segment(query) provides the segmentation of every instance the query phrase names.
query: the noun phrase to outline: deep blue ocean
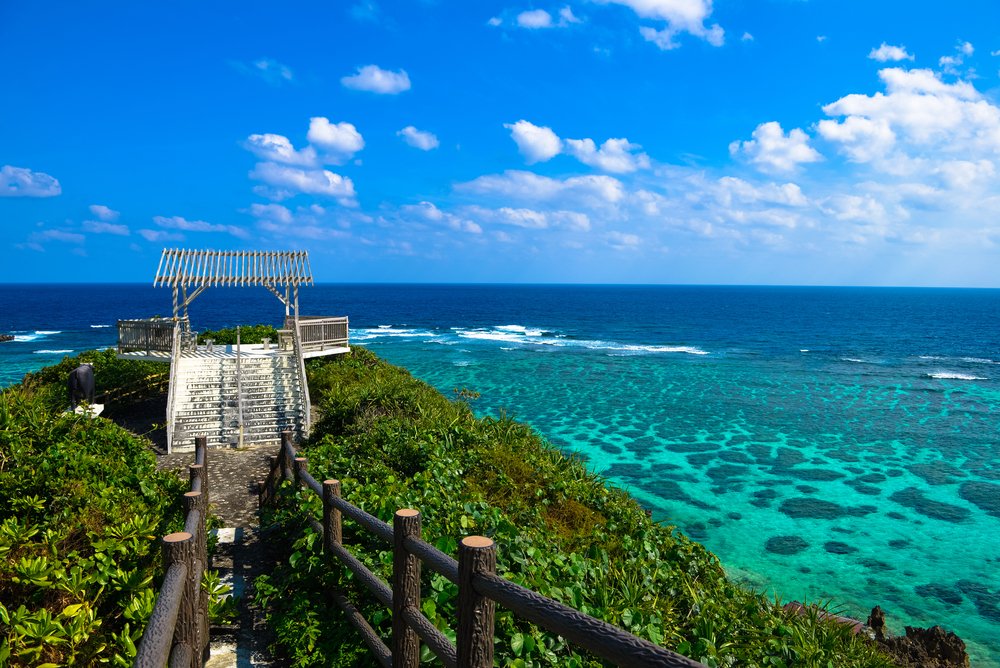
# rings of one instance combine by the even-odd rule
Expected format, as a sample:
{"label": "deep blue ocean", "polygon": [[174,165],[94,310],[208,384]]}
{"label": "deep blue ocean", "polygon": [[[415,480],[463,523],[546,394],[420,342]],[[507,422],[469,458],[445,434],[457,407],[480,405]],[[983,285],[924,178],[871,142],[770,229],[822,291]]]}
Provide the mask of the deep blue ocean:
{"label": "deep blue ocean", "polygon": [[[831,601],[836,609],[863,619],[875,604],[888,611],[890,626],[940,624],[964,637],[977,666],[1000,666],[1000,290],[742,287],[320,285],[301,290],[302,312],[308,315],[349,315],[354,344],[364,345],[450,395],[458,387],[482,393],[472,406],[481,414],[505,412],[531,424],[560,448],[578,453],[613,483],[627,489],[665,523],[674,524],[718,554],[731,576],[790,600]],[[16,341],[0,344],[0,387],[19,381],[24,373],[85,349],[115,345],[117,319],[169,314],[170,293],[147,285],[5,286],[0,286],[0,333],[14,333]],[[193,329],[281,321],[284,308],[266,290],[214,288],[199,297],[190,310]]]}

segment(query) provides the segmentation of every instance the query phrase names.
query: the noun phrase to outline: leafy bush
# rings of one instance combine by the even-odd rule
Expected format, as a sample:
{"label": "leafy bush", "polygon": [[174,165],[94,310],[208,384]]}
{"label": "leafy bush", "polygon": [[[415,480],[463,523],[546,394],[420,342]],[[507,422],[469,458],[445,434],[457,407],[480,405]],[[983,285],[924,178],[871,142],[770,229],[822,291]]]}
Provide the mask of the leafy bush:
{"label": "leafy bush", "polygon": [[[584,464],[555,450],[528,427],[506,417],[477,419],[466,402],[451,402],[403,370],[384,363],[368,351],[355,347],[350,355],[310,360],[308,367],[311,393],[323,416],[303,449],[314,477],[341,479],[345,499],[388,522],[398,508],[411,507],[421,510],[424,539],[454,556],[458,537],[482,533],[498,543],[498,572],[512,581],[713,666],[744,665],[797,666],[888,666],[892,663],[840,624],[786,612],[777,603],[729,582],[716,557],[672,527],[653,522],[633,499],[587,470]],[[316,534],[306,525],[301,508],[318,515],[321,503],[313,494],[285,487],[270,520],[285,535],[275,543],[289,546],[285,564],[257,582],[258,601],[267,607],[280,646],[295,666],[370,666],[372,659],[341,614],[331,614],[330,588],[346,590],[385,640],[390,636],[389,614],[339,566],[327,566]],[[601,666],[601,662],[500,608],[496,620],[496,659],[507,666]],[[424,568],[422,610],[444,634],[454,639],[457,587]],[[372,570],[388,580],[392,557],[386,545],[345,521],[345,544]],[[458,397],[475,398],[469,390]]]}
{"label": "leafy bush", "polygon": [[[278,342],[278,331],[275,327],[268,325],[255,325],[253,326],[240,326],[240,344],[260,344],[264,338],[269,338],[273,345]],[[198,334],[199,343],[211,338],[217,345],[236,345],[237,331],[235,327],[216,330],[206,330]]]}
{"label": "leafy bush", "polygon": [[[180,527],[182,482],[173,474],[157,471],[148,443],[108,421],[53,412],[51,403],[59,387],[45,380],[64,378],[62,370],[77,360],[64,360],[63,364],[31,375],[24,386],[15,386],[0,393],[0,665],[26,666],[87,665],[99,662],[130,666],[137,642],[152,610],[155,594],[153,586],[160,560],[157,537]],[[102,360],[97,368],[109,373],[103,353],[93,353],[92,359]]]}

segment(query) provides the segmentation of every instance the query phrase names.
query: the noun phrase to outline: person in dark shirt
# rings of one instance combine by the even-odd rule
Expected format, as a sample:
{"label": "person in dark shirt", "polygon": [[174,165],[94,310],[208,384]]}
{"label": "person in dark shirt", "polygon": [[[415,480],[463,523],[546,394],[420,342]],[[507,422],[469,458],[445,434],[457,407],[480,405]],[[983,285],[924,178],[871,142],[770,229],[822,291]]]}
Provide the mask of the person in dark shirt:
{"label": "person in dark shirt", "polygon": [[68,380],[68,391],[71,411],[75,408],[81,400],[85,400],[90,404],[94,403],[95,386],[93,365],[89,363],[84,363],[79,366],[70,373]]}

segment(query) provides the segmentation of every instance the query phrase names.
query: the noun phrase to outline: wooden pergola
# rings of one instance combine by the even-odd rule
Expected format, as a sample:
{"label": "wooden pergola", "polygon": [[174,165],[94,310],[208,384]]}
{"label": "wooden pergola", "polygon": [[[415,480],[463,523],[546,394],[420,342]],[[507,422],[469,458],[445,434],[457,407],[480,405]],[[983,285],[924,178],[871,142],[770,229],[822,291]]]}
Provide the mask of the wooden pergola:
{"label": "wooden pergola", "polygon": [[285,306],[285,316],[299,317],[298,290],[300,285],[314,285],[307,251],[225,251],[178,249],[163,249],[153,286],[172,288],[174,321],[188,318],[188,307],[206,288],[214,286],[262,286],[276,296]]}

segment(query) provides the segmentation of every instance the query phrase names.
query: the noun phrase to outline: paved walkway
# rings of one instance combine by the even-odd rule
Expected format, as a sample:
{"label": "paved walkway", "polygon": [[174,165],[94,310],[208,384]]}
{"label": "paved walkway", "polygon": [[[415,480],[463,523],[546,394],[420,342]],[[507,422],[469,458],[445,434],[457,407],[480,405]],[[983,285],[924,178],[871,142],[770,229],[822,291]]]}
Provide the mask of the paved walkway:
{"label": "paved walkway", "polygon": [[[267,650],[271,638],[260,611],[253,603],[253,581],[258,574],[269,568],[258,538],[257,497],[256,482],[267,476],[267,455],[278,453],[276,445],[255,445],[241,449],[211,449],[207,450],[210,511],[222,521],[222,528],[217,531],[218,543],[210,564],[233,589],[233,595],[238,597],[240,614],[238,625],[230,628],[212,628],[211,657],[205,668],[245,668],[275,665]],[[177,470],[182,477],[187,477],[186,467],[194,460],[194,452],[158,454],[158,466],[163,469]]]}

